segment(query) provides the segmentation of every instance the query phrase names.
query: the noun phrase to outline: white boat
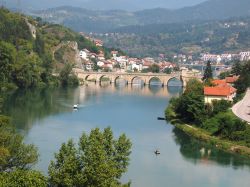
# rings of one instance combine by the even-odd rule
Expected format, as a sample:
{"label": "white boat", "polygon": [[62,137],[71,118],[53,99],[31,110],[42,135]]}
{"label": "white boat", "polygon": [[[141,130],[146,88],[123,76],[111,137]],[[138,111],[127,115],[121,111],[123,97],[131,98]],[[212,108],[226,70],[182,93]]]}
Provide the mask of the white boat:
{"label": "white boat", "polygon": [[78,109],[78,104],[76,104],[74,105],[73,106],[74,109]]}

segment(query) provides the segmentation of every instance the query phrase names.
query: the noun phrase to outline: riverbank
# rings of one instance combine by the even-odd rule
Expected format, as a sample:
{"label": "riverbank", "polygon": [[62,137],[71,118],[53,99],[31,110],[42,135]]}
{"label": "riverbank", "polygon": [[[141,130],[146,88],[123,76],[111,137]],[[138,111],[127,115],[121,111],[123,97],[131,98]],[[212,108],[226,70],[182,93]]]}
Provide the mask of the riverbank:
{"label": "riverbank", "polygon": [[186,124],[182,122],[178,119],[172,119],[171,118],[170,123],[176,127],[181,130],[188,135],[194,138],[205,142],[211,145],[216,147],[216,148],[227,152],[234,153],[249,157],[250,159],[250,148],[239,144],[238,142],[235,142],[223,139],[220,138],[215,136],[211,136],[208,132],[203,129],[193,126],[190,124]]}

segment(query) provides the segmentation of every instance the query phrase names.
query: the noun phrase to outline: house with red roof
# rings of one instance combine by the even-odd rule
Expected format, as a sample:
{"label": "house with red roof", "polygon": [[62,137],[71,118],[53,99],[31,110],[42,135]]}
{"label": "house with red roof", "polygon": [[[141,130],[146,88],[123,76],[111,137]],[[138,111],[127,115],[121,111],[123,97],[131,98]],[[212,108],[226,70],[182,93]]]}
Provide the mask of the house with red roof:
{"label": "house with red roof", "polygon": [[204,87],[204,91],[205,103],[212,103],[213,100],[224,100],[222,99],[229,101],[233,101],[233,99],[236,95],[236,91],[238,91],[233,87],[229,85],[225,84],[221,84],[214,87]]}
{"label": "house with red roof", "polygon": [[239,78],[239,76],[234,76],[236,75],[230,77],[226,77],[225,79],[226,83],[231,84],[229,85],[233,85]]}
{"label": "house with red roof", "polygon": [[225,79],[219,80],[221,79],[214,79],[216,80],[212,80],[212,84],[215,86],[219,86],[219,85],[223,86],[221,85],[227,85],[227,83]]}

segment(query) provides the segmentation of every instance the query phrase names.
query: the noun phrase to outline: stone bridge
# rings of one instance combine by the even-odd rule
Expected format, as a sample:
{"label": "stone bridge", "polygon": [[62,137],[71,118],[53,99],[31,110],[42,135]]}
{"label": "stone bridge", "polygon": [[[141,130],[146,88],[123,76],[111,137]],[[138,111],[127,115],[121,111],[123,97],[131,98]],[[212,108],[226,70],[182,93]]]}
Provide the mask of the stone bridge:
{"label": "stone bridge", "polygon": [[112,83],[116,83],[117,79],[122,79],[126,81],[127,84],[133,84],[134,79],[139,79],[143,81],[145,85],[149,85],[153,79],[157,79],[161,82],[162,86],[167,85],[169,85],[168,84],[170,80],[175,78],[181,81],[184,88],[186,86],[186,82],[191,78],[196,78],[198,77],[190,76],[188,77],[186,73],[180,72],[176,72],[171,74],[155,73],[130,73],[110,72],[90,72],[84,71],[81,69],[73,69],[74,73],[76,74],[79,79],[86,81],[90,80],[94,80],[96,82],[101,82],[103,78],[108,78],[111,84]]}

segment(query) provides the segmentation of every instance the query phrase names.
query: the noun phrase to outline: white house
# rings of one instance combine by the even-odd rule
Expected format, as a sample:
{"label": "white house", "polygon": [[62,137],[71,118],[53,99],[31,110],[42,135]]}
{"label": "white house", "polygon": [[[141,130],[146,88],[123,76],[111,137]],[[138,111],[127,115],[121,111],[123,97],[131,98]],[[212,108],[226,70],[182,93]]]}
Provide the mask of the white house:
{"label": "white house", "polygon": [[98,61],[97,64],[97,66],[102,67],[105,63],[102,61]]}
{"label": "white house", "polygon": [[240,52],[240,59],[241,61],[245,61],[250,60],[250,51],[246,51],[248,52]]}
{"label": "white house", "polygon": [[81,50],[79,54],[80,57],[85,60],[88,60],[89,55],[89,51],[86,49],[82,50]]}

